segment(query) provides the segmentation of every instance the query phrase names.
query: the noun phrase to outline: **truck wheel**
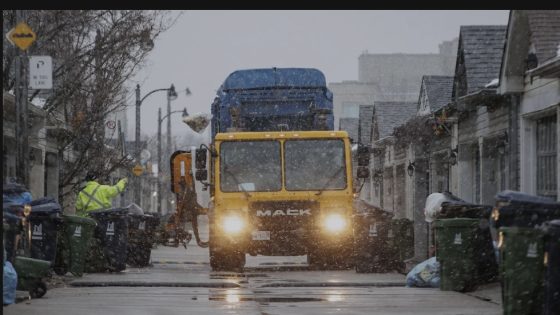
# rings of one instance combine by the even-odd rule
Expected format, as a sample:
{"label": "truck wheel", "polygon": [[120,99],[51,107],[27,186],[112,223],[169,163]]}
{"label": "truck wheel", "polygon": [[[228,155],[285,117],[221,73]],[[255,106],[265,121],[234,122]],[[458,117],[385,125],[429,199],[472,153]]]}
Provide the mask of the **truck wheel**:
{"label": "truck wheel", "polygon": [[245,264],[245,253],[234,249],[224,250],[218,250],[211,246],[210,247],[210,264],[213,271],[223,271],[242,272]]}

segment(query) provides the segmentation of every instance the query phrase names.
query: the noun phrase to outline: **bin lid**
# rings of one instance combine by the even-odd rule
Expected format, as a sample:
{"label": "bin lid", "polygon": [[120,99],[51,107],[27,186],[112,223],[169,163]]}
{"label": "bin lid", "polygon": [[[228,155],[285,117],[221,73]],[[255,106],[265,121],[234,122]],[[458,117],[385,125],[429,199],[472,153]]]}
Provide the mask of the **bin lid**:
{"label": "bin lid", "polygon": [[124,216],[128,215],[128,209],[126,208],[113,208],[111,209],[98,210],[90,211],[87,214],[93,217],[108,216]]}
{"label": "bin lid", "polygon": [[387,217],[391,218],[393,217],[393,213],[385,210],[370,203],[365,200],[361,199],[355,201],[355,206],[357,211],[357,215],[369,216],[382,217]]}
{"label": "bin lid", "polygon": [[438,219],[434,221],[435,227],[439,228],[440,227],[475,227],[480,225],[480,219],[462,218],[451,218],[447,219]]}
{"label": "bin lid", "polygon": [[22,218],[18,216],[7,212],[4,212],[3,215],[3,221],[9,224],[9,226],[14,225],[14,224],[17,225],[21,219]]}
{"label": "bin lid", "polygon": [[83,225],[96,225],[96,221],[90,218],[72,215],[63,215],[64,222],[67,223],[73,223]]}
{"label": "bin lid", "polygon": [[24,192],[29,192],[29,191],[24,185],[15,183],[8,183],[3,185],[3,193],[6,194],[20,194]]}
{"label": "bin lid", "polygon": [[8,201],[4,201],[3,204],[3,211],[6,212],[14,212],[23,211],[24,205],[20,204],[21,203],[16,203]]}
{"label": "bin lid", "polygon": [[28,278],[32,278],[43,277],[47,275],[51,266],[52,265],[50,261],[41,260],[27,257],[19,256],[15,257],[14,266],[19,277]]}
{"label": "bin lid", "polygon": [[31,215],[38,214],[45,214],[60,213],[61,211],[61,207],[58,203],[54,202],[50,202],[52,203],[48,203],[36,205],[32,206]]}
{"label": "bin lid", "polygon": [[513,203],[522,203],[537,204],[541,204],[552,205],[560,207],[560,203],[556,202],[551,198],[533,195],[516,191],[508,190],[504,190],[496,195],[495,198],[498,202],[502,201]]}
{"label": "bin lid", "polygon": [[493,207],[488,205],[482,205],[467,203],[463,203],[443,202],[441,206],[441,212],[435,217],[438,218],[486,218],[490,216]]}

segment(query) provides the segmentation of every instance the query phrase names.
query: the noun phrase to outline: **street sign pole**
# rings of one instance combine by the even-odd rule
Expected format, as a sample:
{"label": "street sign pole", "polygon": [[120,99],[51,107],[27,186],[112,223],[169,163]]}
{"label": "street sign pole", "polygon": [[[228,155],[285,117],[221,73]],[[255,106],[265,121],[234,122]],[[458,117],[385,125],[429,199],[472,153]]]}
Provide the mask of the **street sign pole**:
{"label": "street sign pole", "polygon": [[16,126],[16,130],[15,134],[16,138],[16,177],[29,189],[29,153],[28,130],[28,86],[26,66],[27,66],[27,48],[35,41],[35,35],[27,25],[22,22],[25,18],[23,10],[16,10],[16,22],[19,24],[7,33],[7,39],[20,49],[16,48],[15,65],[15,88]]}
{"label": "street sign pole", "polygon": [[22,78],[24,78],[22,81],[22,99],[21,97],[23,113],[22,130],[22,143],[24,160],[23,167],[23,177],[24,185],[28,188],[30,188],[30,182],[29,178],[30,172],[29,131],[28,133],[29,119],[28,90],[28,60],[27,51],[23,51],[21,64],[22,68]]}

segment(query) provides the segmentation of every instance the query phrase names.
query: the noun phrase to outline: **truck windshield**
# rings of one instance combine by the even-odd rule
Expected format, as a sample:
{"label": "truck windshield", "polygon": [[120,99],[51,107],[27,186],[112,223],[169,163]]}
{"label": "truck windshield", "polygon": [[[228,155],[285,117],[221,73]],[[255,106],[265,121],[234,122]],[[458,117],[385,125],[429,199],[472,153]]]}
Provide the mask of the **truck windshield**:
{"label": "truck windshield", "polygon": [[279,191],[281,188],[281,178],[280,143],[277,141],[238,141],[234,142],[223,142],[220,147],[220,189],[225,192],[256,191]]}
{"label": "truck windshield", "polygon": [[344,149],[344,144],[342,140],[290,140],[285,142],[285,164],[286,190],[336,190],[346,188],[346,171]]}

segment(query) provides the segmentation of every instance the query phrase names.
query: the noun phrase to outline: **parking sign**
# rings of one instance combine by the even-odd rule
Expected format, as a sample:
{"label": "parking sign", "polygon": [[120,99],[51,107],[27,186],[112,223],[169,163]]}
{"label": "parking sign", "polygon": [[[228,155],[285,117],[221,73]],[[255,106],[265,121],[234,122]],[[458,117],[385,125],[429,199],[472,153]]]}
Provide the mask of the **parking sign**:
{"label": "parking sign", "polygon": [[52,58],[49,56],[29,56],[29,87],[32,89],[52,89]]}

